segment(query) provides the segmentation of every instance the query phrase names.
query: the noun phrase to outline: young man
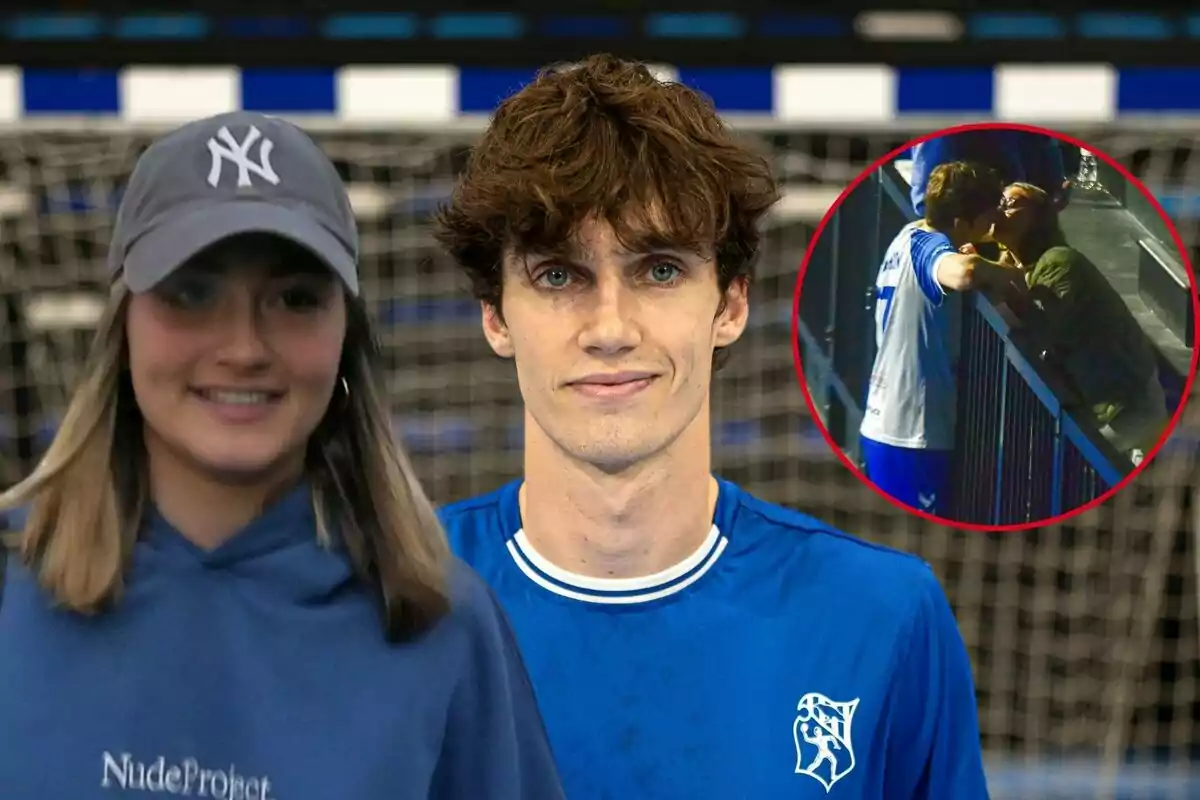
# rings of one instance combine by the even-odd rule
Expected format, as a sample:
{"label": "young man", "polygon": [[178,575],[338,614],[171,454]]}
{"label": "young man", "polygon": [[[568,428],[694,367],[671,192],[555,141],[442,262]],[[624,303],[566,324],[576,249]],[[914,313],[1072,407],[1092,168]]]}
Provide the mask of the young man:
{"label": "young man", "polygon": [[973,289],[998,289],[1019,281],[1020,273],[1013,268],[959,251],[988,237],[1002,201],[1003,183],[994,172],[961,161],[938,166],[929,177],[924,204],[925,219],[903,226],[886,251],[876,282],[875,328],[877,348],[860,435],[860,447],[868,478],[880,489],[910,507],[935,515],[947,514],[957,403],[955,364],[957,358],[955,329],[959,309],[956,293]]}
{"label": "young man", "polygon": [[709,399],[714,357],[736,342],[747,324],[747,284],[760,244],[758,224],[778,196],[768,165],[729,134],[709,103],[683,85],[660,83],[644,66],[604,56],[547,72],[500,107],[437,223],[439,238],[470,277],[481,301],[483,332],[496,354],[514,361],[526,410],[524,478],[491,494],[452,505],[442,512],[453,545],[490,583],[513,621],[571,800],[784,798],[986,798],[970,664],[946,599],[929,568],[917,559],[851,538],[797,512],[768,504],[712,476]]}

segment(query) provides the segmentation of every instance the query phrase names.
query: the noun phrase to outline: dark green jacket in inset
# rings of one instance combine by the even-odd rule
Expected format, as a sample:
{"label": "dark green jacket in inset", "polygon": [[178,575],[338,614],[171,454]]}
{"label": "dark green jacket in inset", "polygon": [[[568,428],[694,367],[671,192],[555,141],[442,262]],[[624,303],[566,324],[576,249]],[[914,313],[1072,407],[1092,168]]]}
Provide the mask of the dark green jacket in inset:
{"label": "dark green jacket in inset", "polygon": [[1028,326],[1042,343],[1050,348],[1056,361],[1093,415],[1098,426],[1106,424],[1141,393],[1155,374],[1156,360],[1154,348],[1121,296],[1095,265],[1080,252],[1064,244],[1047,249],[1026,274],[1033,309],[1027,320]]}

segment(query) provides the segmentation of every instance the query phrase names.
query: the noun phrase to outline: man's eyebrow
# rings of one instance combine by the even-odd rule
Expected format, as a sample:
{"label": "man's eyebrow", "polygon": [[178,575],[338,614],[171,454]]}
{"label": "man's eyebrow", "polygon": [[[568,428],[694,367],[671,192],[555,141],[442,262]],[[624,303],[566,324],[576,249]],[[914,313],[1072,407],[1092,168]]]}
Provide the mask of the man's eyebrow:
{"label": "man's eyebrow", "polygon": [[626,251],[632,254],[642,254],[667,251],[674,252],[694,252],[698,250],[698,244],[694,242],[684,242],[677,237],[657,230],[649,230],[630,236],[625,243]]}
{"label": "man's eyebrow", "polygon": [[[630,237],[623,241],[615,251],[619,256],[629,259],[661,253],[682,254],[699,254],[701,249],[698,245],[681,242],[658,232],[649,232]],[[512,260],[516,266],[525,267],[529,260],[558,258],[570,262],[580,264],[593,260],[595,256],[594,250],[574,242],[566,242],[550,246],[532,245],[516,248],[512,252]]]}
{"label": "man's eyebrow", "polygon": [[576,263],[586,262],[592,255],[591,251],[577,245],[565,243],[551,246],[539,246],[535,245],[516,249],[512,252],[512,261],[521,267],[526,266],[530,260],[558,259]]}

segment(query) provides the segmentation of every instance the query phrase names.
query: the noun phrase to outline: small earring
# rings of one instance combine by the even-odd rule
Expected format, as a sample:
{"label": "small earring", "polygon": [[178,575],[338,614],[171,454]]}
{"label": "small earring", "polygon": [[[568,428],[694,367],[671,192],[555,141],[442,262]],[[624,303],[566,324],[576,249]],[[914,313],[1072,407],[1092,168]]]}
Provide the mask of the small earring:
{"label": "small earring", "polygon": [[344,377],[340,377],[340,384],[344,397],[344,399],[348,400],[350,396],[350,390],[347,379]]}

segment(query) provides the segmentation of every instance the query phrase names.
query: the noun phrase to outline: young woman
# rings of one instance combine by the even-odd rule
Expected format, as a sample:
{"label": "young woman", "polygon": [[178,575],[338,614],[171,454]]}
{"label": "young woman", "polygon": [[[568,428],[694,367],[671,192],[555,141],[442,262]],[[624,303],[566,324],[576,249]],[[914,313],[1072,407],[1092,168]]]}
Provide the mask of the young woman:
{"label": "young woman", "polygon": [[1030,306],[1020,322],[1049,352],[1049,361],[1057,367],[1062,378],[1077,395],[1075,405],[1084,419],[1091,418],[1103,436],[1119,451],[1137,465],[1165,432],[1170,415],[1159,377],[1153,345],[1117,291],[1093,263],[1068,244],[1062,232],[1053,199],[1041,188],[1027,183],[1013,183],[1005,189],[993,237],[1006,248],[1012,260],[1024,266]]}
{"label": "young woman", "polygon": [[34,474],[0,497],[0,509],[25,508],[25,522],[8,559],[0,632],[0,795],[30,800],[159,794],[232,800],[381,799],[542,800],[563,796],[539,714],[507,622],[486,587],[449,552],[432,507],[392,437],[386,405],[376,388],[375,346],[358,289],[355,220],[336,170],[310,138],[284,121],[239,112],[191,123],[155,143],[139,160],[119,211],[109,261],[115,282],[86,369],[55,439]]}

